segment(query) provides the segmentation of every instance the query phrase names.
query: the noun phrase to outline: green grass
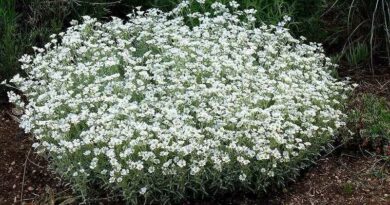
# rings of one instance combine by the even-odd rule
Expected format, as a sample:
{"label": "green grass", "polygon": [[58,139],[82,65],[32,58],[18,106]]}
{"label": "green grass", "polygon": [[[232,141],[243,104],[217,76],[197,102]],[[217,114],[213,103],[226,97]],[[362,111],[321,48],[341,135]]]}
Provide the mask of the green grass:
{"label": "green grass", "polygon": [[345,54],[345,57],[349,65],[356,67],[363,65],[368,62],[368,60],[370,57],[370,53],[369,48],[366,44],[358,43],[355,45],[356,44],[351,45],[351,46]]}
{"label": "green grass", "polygon": [[16,73],[17,60],[17,56],[19,49],[18,43],[16,39],[18,38],[17,31],[17,20],[19,16],[16,12],[15,1],[11,0],[6,1],[1,1],[0,4],[0,64],[0,80],[11,77],[12,75]]}

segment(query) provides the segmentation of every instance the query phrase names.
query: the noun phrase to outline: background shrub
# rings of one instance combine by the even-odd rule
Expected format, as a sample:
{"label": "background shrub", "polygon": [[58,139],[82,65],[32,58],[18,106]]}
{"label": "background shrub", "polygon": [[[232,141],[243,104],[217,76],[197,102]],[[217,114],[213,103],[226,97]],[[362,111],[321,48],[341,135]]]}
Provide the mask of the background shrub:
{"label": "background shrub", "polygon": [[[17,73],[17,67],[16,63],[18,54],[18,44],[13,40],[18,37],[18,33],[16,32],[17,28],[17,24],[16,22],[17,18],[17,14],[15,10],[15,2],[11,1],[1,1],[0,4],[0,80],[8,79]],[[0,92],[1,96],[5,96],[6,87],[0,84]],[[0,97],[0,103],[4,99]]]}
{"label": "background shrub", "polygon": [[[370,66],[372,72],[375,71],[374,67],[380,65],[390,65],[390,31],[390,2],[385,0],[335,0],[328,3],[327,9],[324,15],[325,29],[330,37],[324,39],[324,43],[333,50],[340,53],[349,65],[356,65],[356,61],[351,61],[351,59],[358,59],[360,65],[360,68]],[[367,50],[369,54],[366,54]]]}

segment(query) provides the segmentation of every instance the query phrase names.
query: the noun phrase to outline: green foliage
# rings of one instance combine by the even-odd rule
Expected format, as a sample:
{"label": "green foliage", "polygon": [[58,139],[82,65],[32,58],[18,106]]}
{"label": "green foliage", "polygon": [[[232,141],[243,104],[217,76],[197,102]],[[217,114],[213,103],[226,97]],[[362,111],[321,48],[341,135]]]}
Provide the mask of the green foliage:
{"label": "green foliage", "polygon": [[[256,18],[260,20],[256,23],[268,23],[275,24],[281,21],[285,15],[292,15],[292,8],[286,0],[261,0],[257,1],[243,0],[236,0],[240,5],[240,9],[248,9],[252,8],[257,10]],[[163,0],[155,1],[150,1],[150,6],[159,8],[165,11],[169,11],[183,0]],[[206,0],[204,6],[196,3],[191,3],[189,10],[192,12],[207,12],[211,11],[211,7],[210,7],[212,3],[216,2],[216,0]],[[218,1],[226,5],[231,1],[228,0],[220,0]]]}
{"label": "green foliage", "polygon": [[[45,43],[49,41],[49,35],[60,32],[68,26],[68,22],[72,19],[79,19],[83,15],[89,15],[100,18],[109,14],[109,8],[117,4],[117,1],[100,0],[92,2],[73,0],[68,1],[58,0],[2,0],[0,3],[0,82],[11,77],[20,72],[18,59],[25,53],[32,53],[32,46],[43,47]],[[4,97],[7,88],[0,85],[0,95]]]}
{"label": "green foliage", "polygon": [[355,139],[363,146],[376,151],[380,154],[385,155],[390,154],[388,149],[390,144],[390,106],[386,100],[386,99],[376,96],[372,94],[365,94],[358,98],[356,107],[350,114],[350,121],[353,126],[354,124],[353,130],[359,138]]}
{"label": "green foliage", "polygon": [[[329,34],[329,38],[325,39],[325,43],[339,51],[346,56],[348,64],[349,63],[348,56],[351,55],[351,51],[362,46],[360,45],[366,45],[370,54],[360,56],[366,58],[361,60],[372,67],[370,68],[374,73],[373,66],[377,64],[382,64],[386,63],[390,66],[390,34],[389,30],[390,26],[390,2],[385,0],[334,0],[328,3],[329,8],[324,16],[326,21],[326,28]],[[354,65],[355,61],[351,63]]]}
{"label": "green foliage", "polygon": [[15,74],[16,60],[16,56],[18,52],[18,44],[15,39],[15,35],[17,30],[17,20],[19,16],[16,12],[15,2],[12,0],[7,1],[1,1],[0,4],[0,63],[0,80],[3,78],[8,78]]}
{"label": "green foliage", "polygon": [[[282,20],[284,16],[288,16],[292,17],[292,21],[289,25],[296,37],[302,35],[307,37],[311,40],[321,40],[325,35],[322,28],[321,15],[324,9],[325,1],[321,0],[259,0],[255,1],[251,0],[236,0],[241,5],[239,9],[256,9],[257,11],[255,16],[258,20],[257,24],[265,23],[268,24],[276,24]],[[170,10],[182,0],[155,0],[153,1],[149,1],[148,5],[152,5],[154,7],[160,8],[166,11]],[[197,4],[193,4],[190,9],[192,11],[210,11],[210,5],[217,0],[206,0],[206,6],[201,7]],[[226,4],[230,2],[230,0],[219,0],[220,3]]]}
{"label": "green foliage", "polygon": [[[371,65],[372,70],[374,65],[386,62],[390,63],[390,14],[389,1],[383,0],[281,0],[237,0],[242,9],[254,8],[258,11],[256,17],[258,20],[257,24],[265,23],[268,24],[275,24],[281,21],[285,15],[292,17],[292,21],[288,25],[295,37],[304,36],[310,41],[323,42],[325,47],[329,52],[339,56],[338,61],[340,60],[350,66],[358,66]],[[151,0],[142,2],[142,6],[151,7],[156,7],[166,11],[171,9],[183,0]],[[206,6],[202,7],[195,3],[191,8],[190,11],[209,11],[209,5],[217,0],[206,0]],[[218,0],[226,4],[230,0]]]}
{"label": "green foliage", "polygon": [[287,4],[293,6],[293,11],[291,15],[295,23],[291,27],[292,31],[296,36],[301,35],[299,36],[304,36],[310,41],[321,42],[328,36],[322,16],[325,11],[327,7],[327,0],[287,0]]}
{"label": "green foliage", "polygon": [[[255,17],[260,20],[256,23],[274,24],[281,21],[285,15],[292,17],[292,21],[288,25],[294,36],[306,36],[310,41],[323,42],[329,52],[335,53],[342,52],[337,54],[341,60],[349,65],[356,66],[372,65],[386,62],[390,63],[390,34],[389,30],[390,22],[390,12],[389,1],[383,0],[334,0],[330,1],[322,0],[237,0],[242,9],[253,8],[258,11]],[[89,1],[71,0],[67,1],[59,0],[2,0],[0,4],[0,79],[8,79],[19,71],[18,58],[25,53],[32,53],[31,46],[42,46],[47,41],[50,34],[59,32],[69,26],[68,22],[72,19],[78,19],[85,14],[102,19],[108,19],[110,15],[125,17],[134,7],[139,6],[145,8],[156,7],[166,11],[171,9],[183,0],[103,0]],[[202,7],[195,3],[191,8],[192,11],[208,11],[211,4],[214,0],[206,0],[206,6]],[[223,3],[228,3],[230,0],[218,0]]]}
{"label": "green foliage", "polygon": [[367,45],[360,43],[355,44],[357,45],[351,45],[351,48],[349,48],[345,55],[348,64],[356,67],[365,63],[367,63],[368,58],[369,60],[370,54],[369,49]]}
{"label": "green foliage", "polygon": [[354,184],[350,182],[345,182],[347,183],[342,184],[342,192],[345,194],[349,195],[353,194],[355,190],[355,186]]}
{"label": "green foliage", "polygon": [[112,15],[120,16],[124,16],[129,13],[136,6],[141,5],[147,8],[152,7],[154,1],[130,0],[119,1],[115,0],[101,0],[89,1],[71,0],[67,1],[59,0],[2,0],[0,3],[0,79],[7,79],[14,75],[18,70],[18,60],[23,53],[32,53],[31,46],[41,46],[49,40],[49,35],[63,30],[69,25],[69,21],[73,19],[79,19],[84,15],[89,15],[100,19],[107,18]]}

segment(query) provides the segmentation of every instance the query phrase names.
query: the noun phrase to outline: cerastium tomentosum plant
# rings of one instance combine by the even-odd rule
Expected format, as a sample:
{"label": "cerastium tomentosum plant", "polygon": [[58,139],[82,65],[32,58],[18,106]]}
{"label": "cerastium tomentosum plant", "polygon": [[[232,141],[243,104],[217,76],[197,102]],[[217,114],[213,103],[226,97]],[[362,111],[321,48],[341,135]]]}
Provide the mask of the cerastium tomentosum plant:
{"label": "cerastium tomentosum plant", "polygon": [[[324,54],[320,45],[293,38],[283,26],[285,22],[272,26],[254,27],[254,10],[237,10],[238,4],[233,1],[228,5],[214,2],[211,13],[184,13],[190,3],[203,3],[185,1],[170,12],[164,13],[156,9],[129,14],[127,22],[117,18],[104,24],[86,16],[81,24],[74,20],[66,32],[53,35],[51,41],[43,48],[35,48],[36,54],[32,56],[25,55],[20,60],[23,68],[29,75],[25,78],[16,75],[11,81],[29,98],[28,104],[21,102],[19,96],[9,93],[11,101],[25,108],[21,127],[35,135],[37,141],[34,145],[38,151],[47,153],[57,171],[73,182],[75,188],[87,200],[93,184],[120,195],[129,202],[178,202],[185,198],[198,197],[239,190],[257,192],[262,191],[271,185],[282,184],[295,175],[310,157],[319,153],[321,147],[328,143],[339,127],[344,125],[343,103],[350,88],[346,82],[339,82],[330,75],[332,63]],[[193,27],[185,26],[184,18],[194,18],[199,24]]]}

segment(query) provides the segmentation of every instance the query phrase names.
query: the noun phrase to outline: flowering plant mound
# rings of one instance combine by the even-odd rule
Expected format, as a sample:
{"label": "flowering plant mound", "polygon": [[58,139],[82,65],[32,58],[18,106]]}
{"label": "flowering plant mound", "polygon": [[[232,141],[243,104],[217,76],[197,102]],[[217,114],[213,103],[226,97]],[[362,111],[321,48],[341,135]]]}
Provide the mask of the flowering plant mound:
{"label": "flowering plant mound", "polygon": [[[322,146],[328,143],[337,128],[343,125],[342,102],[346,97],[346,83],[336,81],[330,74],[331,61],[324,54],[320,45],[303,43],[303,39],[294,39],[283,26],[284,22],[277,26],[254,27],[254,10],[239,11],[234,1],[227,5],[213,3],[213,13],[197,13],[183,14],[189,3],[185,1],[172,11],[167,13],[154,9],[143,12],[139,10],[129,15],[127,22],[116,18],[106,23],[101,23],[90,17],[84,17],[82,24],[72,20],[72,25],[66,32],[51,36],[53,40],[42,48],[35,48],[36,52],[33,56],[26,55],[21,58],[22,68],[28,73],[28,77],[15,76],[11,81],[29,98],[29,103],[23,103],[18,95],[9,92],[10,100],[25,109],[21,124],[25,131],[33,133],[37,140],[34,145],[38,151],[46,153],[50,156],[51,162],[58,172],[72,181],[76,189],[86,197],[92,185],[121,194],[127,201],[135,203],[141,199],[148,201],[178,201],[188,197],[238,190],[256,192],[276,183],[280,184],[296,174],[298,169],[313,155],[318,154]],[[184,24],[188,19],[196,23],[192,28]]]}

